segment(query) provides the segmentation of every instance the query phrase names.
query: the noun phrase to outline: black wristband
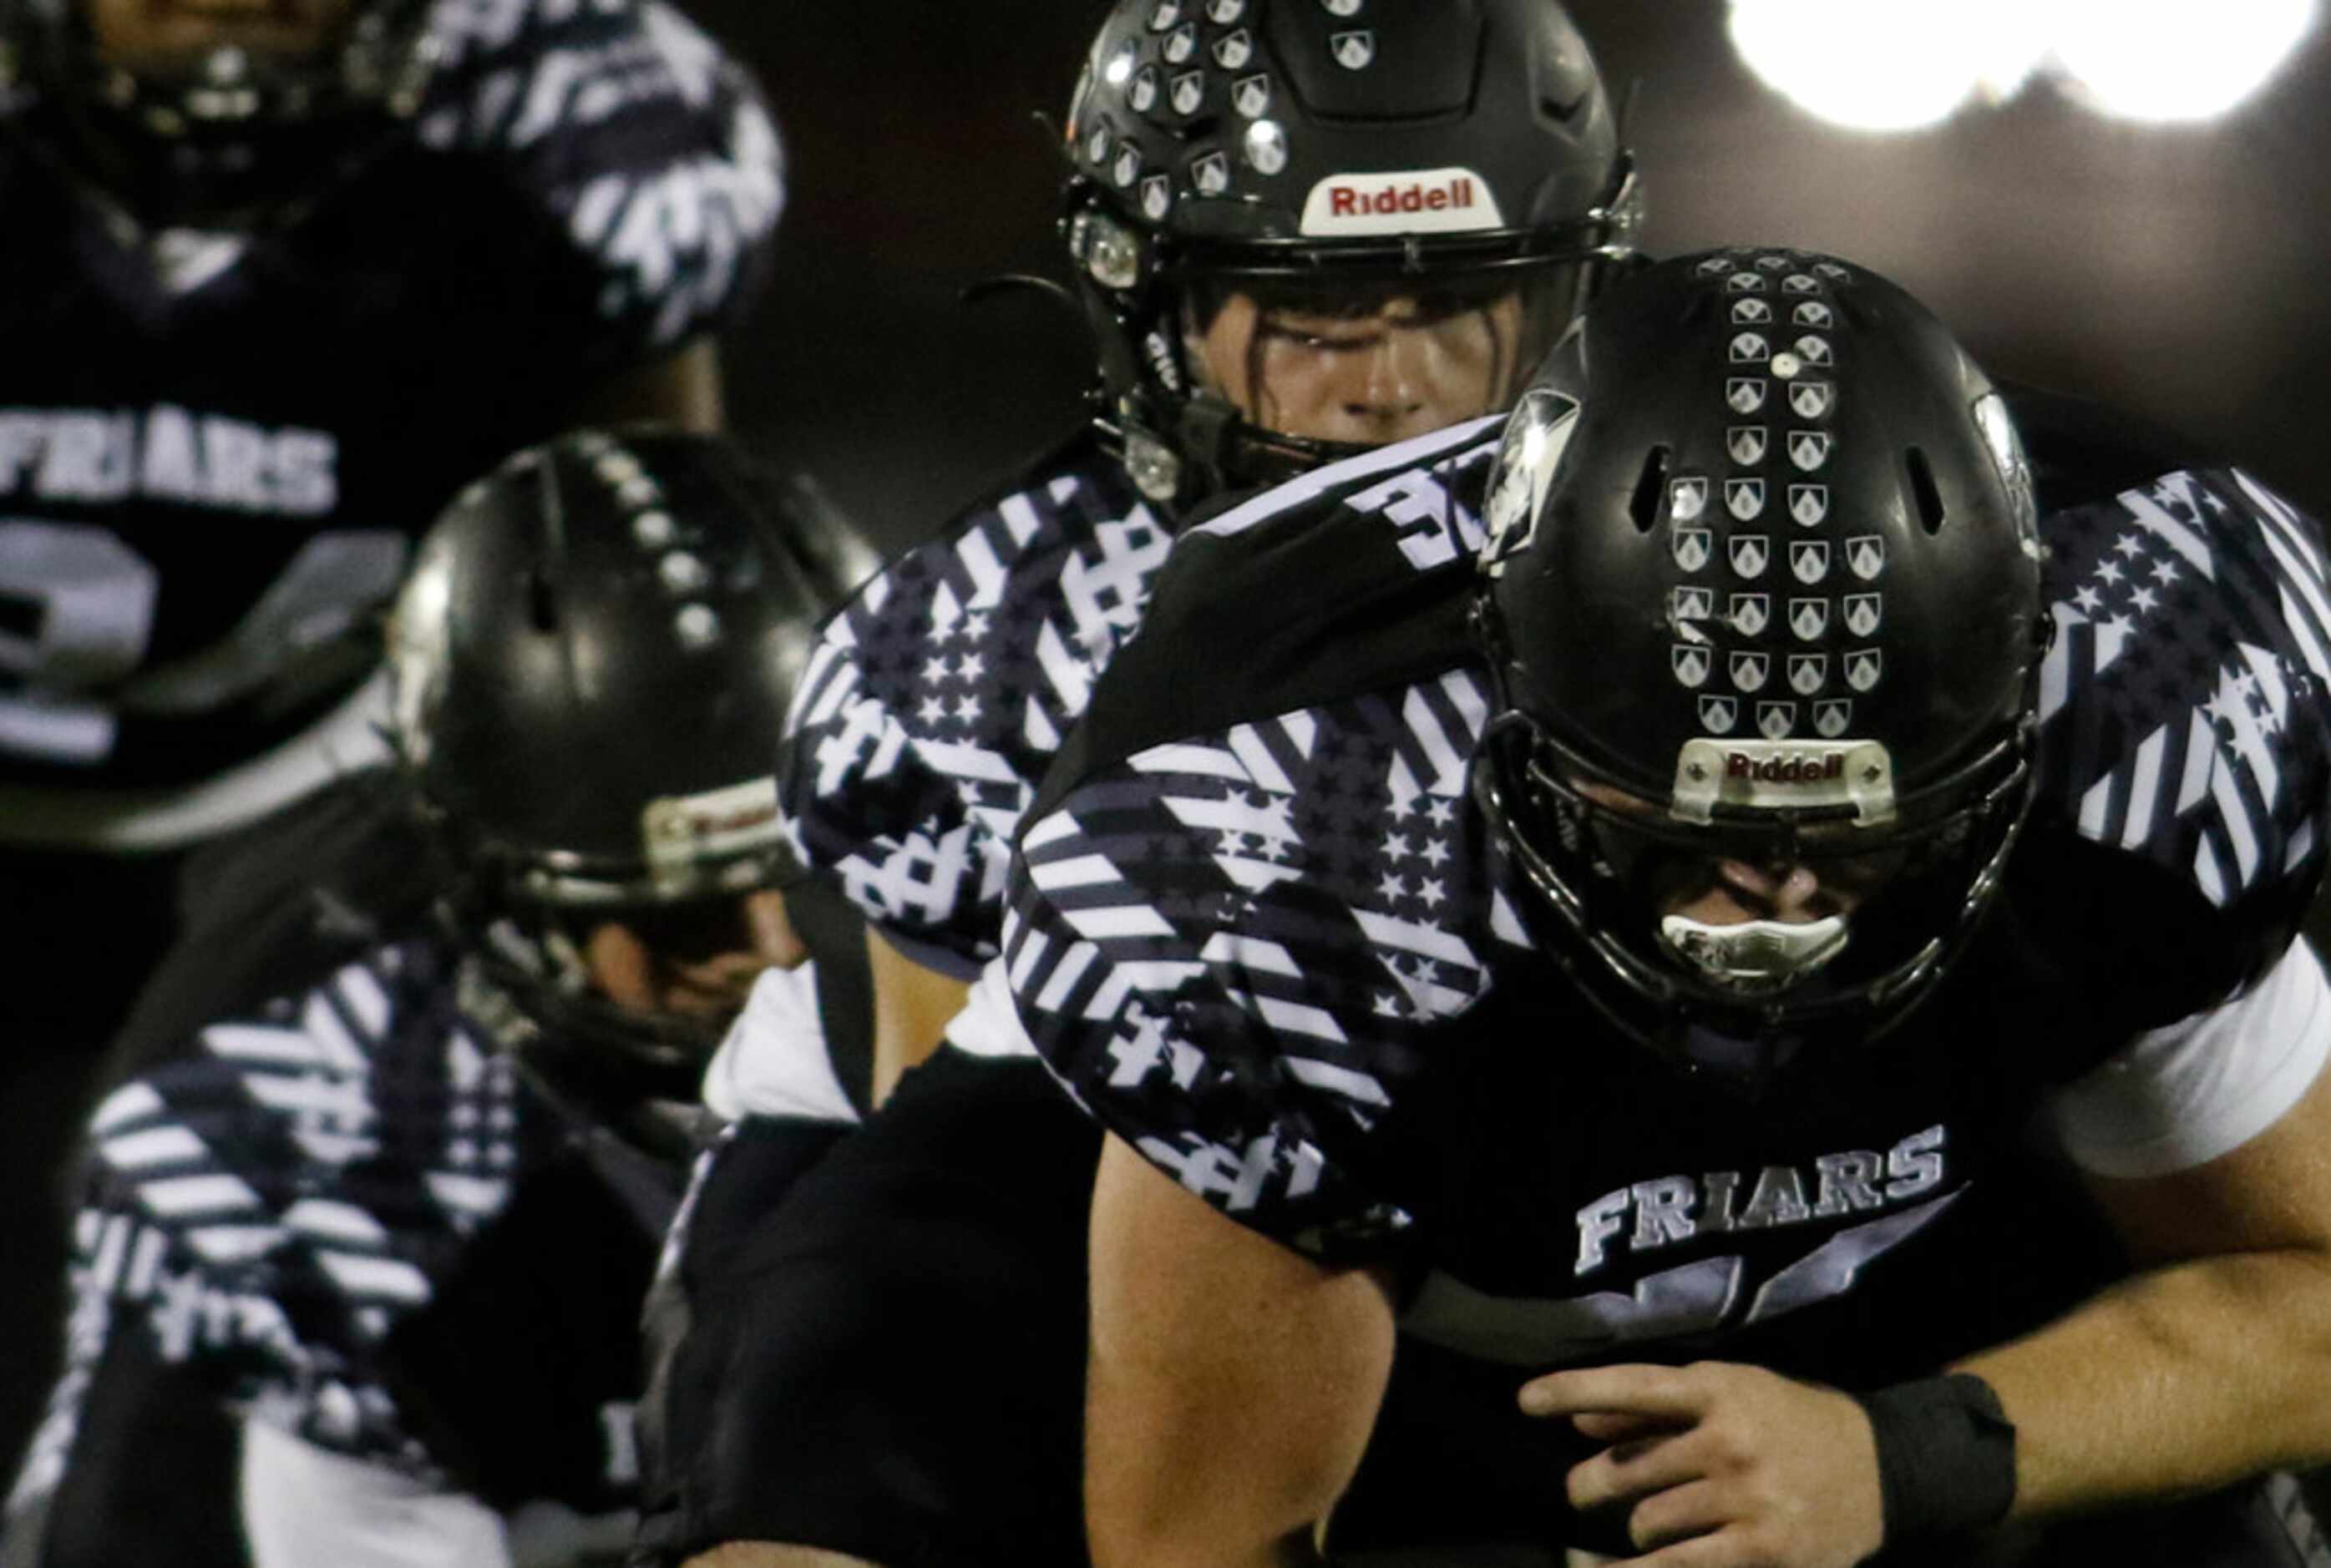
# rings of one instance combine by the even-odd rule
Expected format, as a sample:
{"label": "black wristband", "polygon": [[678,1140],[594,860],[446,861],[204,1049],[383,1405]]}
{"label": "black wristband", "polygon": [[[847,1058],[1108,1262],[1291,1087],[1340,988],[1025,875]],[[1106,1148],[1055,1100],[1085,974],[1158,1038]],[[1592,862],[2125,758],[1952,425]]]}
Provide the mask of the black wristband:
{"label": "black wristband", "polygon": [[1963,1373],[1892,1386],[1857,1397],[1870,1419],[1875,1440],[1883,1506],[1884,1539],[1889,1544],[1953,1536],[1994,1525],[2005,1516],[2016,1495],[2015,1432],[1991,1385],[1975,1374]]}

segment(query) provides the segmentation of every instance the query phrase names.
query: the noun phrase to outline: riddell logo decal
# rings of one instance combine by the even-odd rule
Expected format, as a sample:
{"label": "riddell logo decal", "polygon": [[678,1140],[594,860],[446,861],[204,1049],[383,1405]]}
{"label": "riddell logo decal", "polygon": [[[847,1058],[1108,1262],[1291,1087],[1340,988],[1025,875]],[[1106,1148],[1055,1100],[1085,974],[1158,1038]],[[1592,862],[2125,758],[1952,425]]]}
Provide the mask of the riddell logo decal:
{"label": "riddell logo decal", "polygon": [[1729,779],[1752,779],[1758,782],[1808,785],[1833,782],[1843,777],[1843,755],[1832,755],[1825,757],[1799,755],[1758,759],[1735,751],[1726,755],[1726,776]]}
{"label": "riddell logo decal", "polygon": [[1431,188],[1413,184],[1403,190],[1385,190],[1371,193],[1348,185],[1332,187],[1327,194],[1330,215],[1340,218],[1367,214],[1381,215],[1471,209],[1476,204],[1476,184],[1470,177],[1460,177],[1448,185]]}
{"label": "riddell logo decal", "polygon": [[1303,214],[1302,233],[1326,236],[1479,231],[1504,227],[1503,216],[1486,181],[1469,168],[1455,168],[1330,176],[1313,186]]}

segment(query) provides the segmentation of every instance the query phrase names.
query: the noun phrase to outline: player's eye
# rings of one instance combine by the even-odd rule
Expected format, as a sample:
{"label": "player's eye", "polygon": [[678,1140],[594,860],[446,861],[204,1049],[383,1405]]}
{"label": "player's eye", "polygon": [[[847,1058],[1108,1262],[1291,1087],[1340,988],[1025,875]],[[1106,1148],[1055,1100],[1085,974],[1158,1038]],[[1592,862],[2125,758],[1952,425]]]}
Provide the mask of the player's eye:
{"label": "player's eye", "polygon": [[1386,334],[1382,327],[1351,322],[1326,323],[1266,318],[1259,331],[1266,341],[1290,343],[1309,351],[1327,353],[1351,352],[1372,348],[1382,343]]}

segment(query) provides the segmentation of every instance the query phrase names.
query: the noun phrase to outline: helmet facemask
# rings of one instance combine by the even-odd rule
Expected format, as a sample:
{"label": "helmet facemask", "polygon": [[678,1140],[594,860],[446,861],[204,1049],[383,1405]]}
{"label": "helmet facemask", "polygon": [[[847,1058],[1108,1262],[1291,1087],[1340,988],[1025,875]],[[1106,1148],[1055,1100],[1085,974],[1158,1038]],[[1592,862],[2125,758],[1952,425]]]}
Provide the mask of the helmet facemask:
{"label": "helmet facemask", "polygon": [[1677,1059],[1754,1088],[1810,1045],[1873,1042],[1901,1021],[1963,950],[1990,907],[2032,794],[2031,729],[2027,724],[1938,783],[1898,799],[1884,746],[1872,743],[1690,743],[1670,792],[1624,785],[1510,711],[1486,746],[1476,776],[1476,797],[1537,903],[1555,917],[1536,926],[1597,1005],[1633,1034]]}
{"label": "helmet facemask", "polygon": [[511,901],[481,908],[486,922],[465,936],[465,943],[545,1033],[563,1044],[616,1053],[648,1069],[675,1069],[691,1084],[741,1010],[747,985],[722,994],[719,1003],[651,1009],[617,1002],[595,980],[589,954],[595,936],[606,927],[620,927],[657,963],[699,969],[728,955],[756,956],[756,936],[746,903],[753,892],[783,889],[758,888],[670,904],[617,905],[591,908]]}
{"label": "helmet facemask", "polygon": [[[1102,348],[1102,431],[1120,448],[1137,488],[1157,503],[1184,506],[1210,494],[1276,484],[1336,460],[1509,407],[1534,369],[1612,267],[1631,252],[1614,241],[1632,222],[1602,214],[1564,232],[1400,238],[1395,243],[1189,245],[1144,237],[1097,202],[1079,205],[1068,226],[1072,257]],[[1372,355],[1364,374],[1399,375],[1405,394],[1349,394],[1356,379],[1335,361]]]}
{"label": "helmet facemask", "polygon": [[21,80],[36,88],[47,106],[39,120],[56,132],[46,139],[72,171],[102,190],[148,228],[252,228],[298,210],[418,110],[441,52],[428,25],[433,0],[350,0],[343,14],[327,5],[299,31],[272,19],[187,18],[175,38],[166,24],[134,54],[109,48],[89,11],[102,0],[0,0],[0,24],[6,34],[0,81]]}
{"label": "helmet facemask", "polygon": [[[804,875],[789,849],[773,831],[762,844],[655,866],[583,865],[567,857],[499,855],[445,845],[471,869],[451,879],[439,917],[463,953],[462,1006],[488,1025],[539,1089],[593,1123],[615,1128],[633,1144],[661,1153],[683,1154],[707,1064],[730,1031],[761,972],[785,956],[771,949],[793,943],[783,912],[766,904]],[[619,966],[626,981],[614,984],[609,971]]]}

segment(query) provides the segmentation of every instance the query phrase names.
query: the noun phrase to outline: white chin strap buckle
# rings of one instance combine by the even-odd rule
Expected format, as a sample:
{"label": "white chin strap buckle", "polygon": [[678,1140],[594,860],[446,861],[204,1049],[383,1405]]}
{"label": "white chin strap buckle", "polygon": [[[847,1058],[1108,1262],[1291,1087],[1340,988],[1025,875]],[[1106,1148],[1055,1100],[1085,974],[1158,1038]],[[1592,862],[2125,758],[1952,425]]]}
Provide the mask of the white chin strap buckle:
{"label": "white chin strap buckle", "polygon": [[1846,922],[1841,915],[1800,924],[1760,919],[1728,925],[1708,925],[1676,914],[1662,918],[1660,934],[1664,944],[1707,980],[1744,995],[1760,995],[1785,989],[1815,973],[1845,949],[1849,937]]}

